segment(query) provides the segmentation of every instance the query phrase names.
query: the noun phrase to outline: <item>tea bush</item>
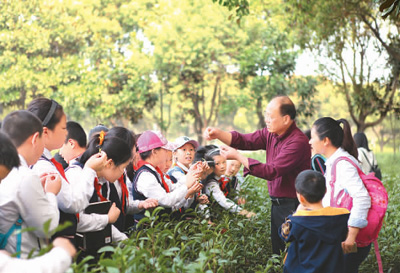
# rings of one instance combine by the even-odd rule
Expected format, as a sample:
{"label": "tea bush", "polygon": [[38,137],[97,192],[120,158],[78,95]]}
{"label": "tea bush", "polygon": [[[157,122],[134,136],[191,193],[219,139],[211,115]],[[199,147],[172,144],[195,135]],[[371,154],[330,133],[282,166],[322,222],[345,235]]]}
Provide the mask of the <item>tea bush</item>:
{"label": "tea bush", "polygon": [[[73,272],[229,272],[282,272],[282,264],[283,256],[272,255],[269,224],[270,218],[270,204],[266,181],[251,177],[246,179],[243,191],[247,201],[245,208],[257,213],[257,217],[251,220],[220,210],[215,213],[214,225],[210,225],[207,220],[193,213],[189,215],[192,219],[178,220],[167,220],[159,209],[146,214],[150,217],[145,221],[148,226],[143,230],[133,233],[128,240],[114,247],[110,246],[102,249],[103,254],[99,261],[92,265],[90,258],[70,266]],[[393,157],[380,157],[391,161],[389,163],[384,160],[379,161],[383,175],[383,180],[389,195],[389,205],[385,222],[379,237],[379,246],[385,272],[395,273],[400,271],[400,194],[399,187],[400,175],[395,174],[393,168],[399,169],[399,161],[393,163]],[[372,248],[367,259],[360,267],[360,272],[372,273],[378,271],[374,249]]]}

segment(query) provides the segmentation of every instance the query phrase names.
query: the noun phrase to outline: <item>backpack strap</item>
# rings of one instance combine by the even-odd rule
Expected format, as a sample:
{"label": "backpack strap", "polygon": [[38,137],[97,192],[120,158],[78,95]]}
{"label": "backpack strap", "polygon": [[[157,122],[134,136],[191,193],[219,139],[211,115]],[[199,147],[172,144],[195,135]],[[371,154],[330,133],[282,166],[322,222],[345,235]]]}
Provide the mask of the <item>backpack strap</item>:
{"label": "backpack strap", "polygon": [[376,238],[373,242],[376,256],[379,270],[379,273],[383,273],[383,269],[381,256],[380,253],[378,243]]}
{"label": "backpack strap", "polygon": [[19,215],[19,217],[15,224],[14,225],[18,232],[17,237],[16,249],[17,255],[16,257],[20,258],[21,253],[22,235],[21,229],[22,223],[23,222],[21,217]]}
{"label": "backpack strap", "polygon": [[331,175],[331,179],[330,183],[331,189],[331,204],[330,204],[332,207],[332,203],[334,199],[334,187],[336,180],[336,166],[339,161],[344,160],[348,162],[356,168],[360,177],[363,173],[359,166],[355,163],[349,158],[344,156],[340,156],[342,157],[338,157],[334,162],[332,166]]}
{"label": "backpack strap", "polygon": [[22,237],[21,228],[23,220],[22,219],[20,215],[15,223],[14,223],[3,237],[2,239],[2,243],[1,248],[4,249],[7,244],[8,240],[8,239],[14,231],[15,230],[17,230],[18,233],[16,235],[17,239],[16,246],[16,251],[17,255],[16,257],[20,258],[21,251],[21,247]]}
{"label": "backpack strap", "polygon": [[367,156],[363,150],[360,150],[364,156],[364,158],[365,158],[367,162],[370,167],[370,171],[371,171],[373,167]]}

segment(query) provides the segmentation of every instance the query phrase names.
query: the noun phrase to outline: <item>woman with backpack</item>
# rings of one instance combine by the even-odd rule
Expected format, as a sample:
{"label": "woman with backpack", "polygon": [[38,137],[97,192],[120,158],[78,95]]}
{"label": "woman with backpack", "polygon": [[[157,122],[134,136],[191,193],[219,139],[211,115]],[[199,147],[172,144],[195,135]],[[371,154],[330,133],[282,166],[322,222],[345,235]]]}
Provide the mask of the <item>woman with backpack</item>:
{"label": "woman with backpack", "polygon": [[[350,195],[352,202],[348,224],[349,231],[346,239],[342,244],[343,250],[345,254],[345,273],[358,272],[359,265],[366,259],[371,248],[371,244],[365,245],[361,245],[357,237],[361,228],[366,227],[368,223],[367,218],[369,209],[371,206],[371,198],[360,177],[357,168],[349,162],[345,160],[335,161],[340,157],[348,158],[358,166],[357,154],[357,148],[354,142],[349,124],[345,119],[335,120],[329,117],[323,117],[314,122],[311,132],[311,136],[310,143],[315,153],[319,153],[323,155],[327,158],[325,175],[327,186],[327,191],[323,199],[323,206],[342,207],[348,207],[340,200],[349,199],[345,197]],[[332,176],[332,173],[335,173],[336,182]],[[330,185],[331,180],[335,183]],[[343,129],[340,125],[343,124]]]}

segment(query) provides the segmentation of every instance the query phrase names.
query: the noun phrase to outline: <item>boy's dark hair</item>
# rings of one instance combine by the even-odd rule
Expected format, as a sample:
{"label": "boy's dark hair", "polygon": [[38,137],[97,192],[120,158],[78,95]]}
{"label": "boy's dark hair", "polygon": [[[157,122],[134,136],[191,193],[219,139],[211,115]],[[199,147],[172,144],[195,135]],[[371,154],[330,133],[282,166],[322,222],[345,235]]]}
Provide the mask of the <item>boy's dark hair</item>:
{"label": "boy's dark hair", "polygon": [[131,159],[132,155],[132,149],[129,149],[128,145],[124,140],[117,137],[111,137],[106,134],[102,144],[103,145],[99,145],[100,141],[100,133],[93,135],[88,144],[87,149],[80,158],[80,163],[85,164],[88,159],[93,155],[99,152],[100,149],[106,153],[108,159],[112,159],[115,165],[118,166]]}
{"label": "boy's dark hair", "polygon": [[46,127],[52,131],[59,122],[64,114],[62,106],[55,101],[47,98],[37,98],[30,102],[27,109],[30,112],[34,114],[42,121],[43,127]]}
{"label": "boy's dark hair", "polygon": [[78,142],[78,144],[81,148],[85,148],[87,144],[87,140],[85,131],[79,123],[72,121],[68,121],[66,125],[66,126],[68,133],[65,143],[67,143],[69,139],[72,139]]}
{"label": "boy's dark hair", "polygon": [[319,172],[311,170],[307,170],[300,172],[295,181],[295,190],[305,198],[307,202],[312,203],[317,203],[322,200],[326,192],[326,188],[325,177]]}
{"label": "boy's dark hair", "polygon": [[20,164],[18,153],[14,145],[5,133],[0,132],[0,165],[4,166],[9,170],[13,169],[14,167],[18,167]]}
{"label": "boy's dark hair", "polygon": [[127,129],[127,128],[119,126],[117,126],[112,128],[107,132],[107,136],[111,137],[118,137],[126,141],[132,151],[136,144],[136,140],[135,135],[132,131]]}
{"label": "boy's dark hair", "polygon": [[41,137],[43,130],[42,122],[35,115],[28,111],[24,110],[19,110],[11,113],[4,118],[1,130],[8,136],[13,143],[16,148],[23,144],[29,137],[38,132]]}

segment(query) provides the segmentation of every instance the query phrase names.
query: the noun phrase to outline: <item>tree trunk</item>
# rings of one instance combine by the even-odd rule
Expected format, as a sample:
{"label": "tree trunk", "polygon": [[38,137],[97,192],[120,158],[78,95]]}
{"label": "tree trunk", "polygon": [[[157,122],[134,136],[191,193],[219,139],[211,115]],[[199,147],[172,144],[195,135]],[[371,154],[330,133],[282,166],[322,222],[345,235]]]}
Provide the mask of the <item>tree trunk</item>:
{"label": "tree trunk", "polygon": [[258,129],[261,129],[265,127],[266,126],[265,119],[263,113],[262,102],[262,98],[259,97],[257,100],[256,109],[257,116],[259,121],[258,122]]}

